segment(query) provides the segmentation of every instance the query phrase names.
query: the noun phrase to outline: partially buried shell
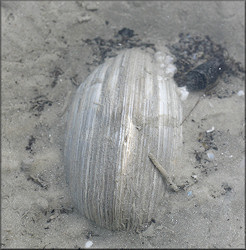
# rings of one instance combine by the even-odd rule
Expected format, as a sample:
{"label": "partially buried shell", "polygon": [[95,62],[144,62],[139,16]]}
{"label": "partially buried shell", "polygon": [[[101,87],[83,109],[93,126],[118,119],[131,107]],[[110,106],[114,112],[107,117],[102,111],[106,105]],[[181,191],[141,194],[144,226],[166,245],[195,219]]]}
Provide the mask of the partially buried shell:
{"label": "partially buried shell", "polygon": [[73,200],[78,209],[88,218],[103,227],[113,230],[125,230],[134,229],[156,217],[155,210],[158,204],[162,201],[166,187],[164,179],[148,158],[148,154],[152,153],[160,162],[170,175],[178,163],[182,145],[182,128],[179,126],[182,120],[182,112],[180,100],[176,92],[177,88],[172,78],[175,69],[166,53],[159,52],[154,55],[137,49],[132,49],[121,53],[116,57],[110,59],[95,69],[80,86],[76,93],[69,113],[65,149],[66,173]]}

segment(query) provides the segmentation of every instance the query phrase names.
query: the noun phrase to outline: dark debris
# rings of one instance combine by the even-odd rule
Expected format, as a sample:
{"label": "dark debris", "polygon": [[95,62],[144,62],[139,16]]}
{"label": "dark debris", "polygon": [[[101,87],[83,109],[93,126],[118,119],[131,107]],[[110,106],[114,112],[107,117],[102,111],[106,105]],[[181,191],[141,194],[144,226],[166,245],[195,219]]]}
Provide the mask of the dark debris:
{"label": "dark debris", "polygon": [[43,95],[39,95],[34,98],[30,102],[32,105],[30,109],[31,113],[32,111],[35,116],[40,116],[42,111],[43,111],[46,105],[51,106],[52,106],[52,101],[48,100],[48,98],[47,97]]}
{"label": "dark debris", "polygon": [[121,39],[128,39],[134,36],[135,36],[134,31],[130,29],[126,28],[121,29],[119,32],[118,30],[118,34],[123,38]]}
{"label": "dark debris", "polygon": [[57,67],[55,67],[55,69],[51,72],[51,76],[53,79],[52,84],[51,82],[51,87],[53,88],[57,85],[59,76],[63,74],[64,73],[61,68]]}
{"label": "dark debris", "polygon": [[137,34],[135,34],[133,30],[127,28],[123,28],[116,33],[115,36],[109,39],[105,39],[100,37],[97,37],[93,39],[88,39],[84,40],[85,43],[92,46],[93,52],[93,56],[94,54],[95,58],[92,64],[96,66],[104,62],[106,57],[113,57],[117,55],[117,51],[119,51],[128,48],[133,48],[138,47],[143,48],[147,48],[149,47],[156,51],[155,45],[151,43],[144,43],[139,39]]}
{"label": "dark debris", "polygon": [[212,148],[212,149],[217,150],[218,150],[218,148],[215,143],[214,140],[214,131],[210,132],[209,133],[205,131],[206,132],[200,132],[198,138],[198,143],[199,141],[202,145],[205,151],[206,151]]}
{"label": "dark debris", "polygon": [[213,171],[217,171],[218,169],[218,167],[216,163],[215,162],[208,159],[207,152],[209,150],[213,150],[217,151],[219,149],[218,148],[215,141],[215,137],[221,135],[221,132],[217,130],[215,130],[211,132],[205,132],[207,131],[201,132],[200,132],[197,139],[198,141],[201,145],[201,149],[197,150],[194,150],[194,156],[196,160],[197,163],[195,167],[196,169],[200,169],[201,173],[205,174],[206,176],[209,172]]}
{"label": "dark debris", "polygon": [[71,207],[66,208],[62,206],[59,210],[60,214],[68,214],[73,213],[74,209],[75,208]]}
{"label": "dark debris", "polygon": [[44,180],[39,176],[37,176],[30,174],[27,176],[27,180],[30,180],[34,183],[40,186],[41,188],[48,189],[48,184],[44,181],[46,180]]}
{"label": "dark debris", "polygon": [[26,150],[30,152],[31,153],[33,153],[33,151],[32,147],[36,140],[35,136],[34,138],[33,135],[31,135],[28,141],[28,145],[26,146]]}
{"label": "dark debris", "polygon": [[99,234],[97,234],[92,231],[90,231],[88,230],[85,234],[86,239],[89,239],[95,236],[99,236]]}
{"label": "dark debris", "polygon": [[242,66],[240,62],[236,62],[236,60],[229,56],[228,51],[220,44],[213,42],[209,36],[186,34],[180,33],[178,42],[173,44],[169,44],[168,47],[170,51],[176,58],[176,62],[174,63],[177,68],[177,72],[174,76],[175,81],[176,81],[179,87],[185,85],[183,80],[185,75],[190,71],[200,65],[216,58],[223,58],[225,61],[224,68],[224,72],[221,76],[224,82],[229,83],[228,79],[230,76],[234,76],[239,77],[244,80],[245,69]]}
{"label": "dark debris", "polygon": [[231,188],[228,183],[224,183],[220,186],[223,188],[223,192],[222,193],[223,195],[226,194],[226,193],[231,191],[232,190],[232,186]]}

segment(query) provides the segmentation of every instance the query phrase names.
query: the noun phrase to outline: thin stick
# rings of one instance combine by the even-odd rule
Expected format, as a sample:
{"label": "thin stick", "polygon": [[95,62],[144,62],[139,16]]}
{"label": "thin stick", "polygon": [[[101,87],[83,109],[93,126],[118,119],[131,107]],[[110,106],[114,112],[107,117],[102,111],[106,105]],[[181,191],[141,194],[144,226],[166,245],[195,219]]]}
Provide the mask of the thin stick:
{"label": "thin stick", "polygon": [[65,97],[65,101],[62,109],[58,114],[60,117],[63,116],[68,106],[70,98],[71,92],[72,91],[68,91]]}
{"label": "thin stick", "polygon": [[178,186],[174,183],[172,181],[168,173],[167,172],[154,156],[151,152],[148,156],[149,158],[153,164],[160,172],[167,182],[168,184],[172,189],[172,190],[176,192],[180,190],[179,189]]}
{"label": "thin stick", "polygon": [[181,123],[180,126],[185,122],[190,115],[192,111],[193,111],[200,101],[200,100],[203,95],[201,95],[193,107],[188,114]]}

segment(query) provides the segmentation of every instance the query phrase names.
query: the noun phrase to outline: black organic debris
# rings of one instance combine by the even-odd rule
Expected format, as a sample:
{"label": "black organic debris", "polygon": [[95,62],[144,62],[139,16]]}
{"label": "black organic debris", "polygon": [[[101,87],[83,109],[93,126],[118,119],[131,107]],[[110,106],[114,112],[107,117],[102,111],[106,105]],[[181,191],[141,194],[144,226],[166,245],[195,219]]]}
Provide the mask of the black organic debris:
{"label": "black organic debris", "polygon": [[222,74],[225,69],[225,62],[224,57],[215,57],[198,66],[184,75],[180,83],[180,85],[186,85],[188,90],[190,91],[195,90],[199,90],[206,89],[210,88],[214,86],[218,77]]}
{"label": "black organic debris", "polygon": [[28,152],[29,150],[31,154],[33,151],[32,147],[36,140],[36,138],[32,135],[31,135],[28,141],[28,146],[27,144],[26,149]]}
{"label": "black organic debris", "polygon": [[32,111],[35,116],[40,116],[42,111],[43,111],[46,105],[51,106],[52,106],[52,101],[48,100],[48,98],[44,95],[40,95],[35,97],[30,102],[32,105],[30,109],[31,113]]}
{"label": "black organic debris", "polygon": [[113,37],[109,39],[105,39],[100,37],[96,37],[92,39],[88,39],[84,40],[85,43],[92,46],[93,52],[93,56],[94,54],[95,58],[92,64],[96,66],[104,62],[106,57],[113,57],[117,55],[117,51],[119,51],[128,48],[133,48],[138,47],[143,48],[147,48],[149,47],[156,51],[155,45],[152,43],[147,43],[143,42],[139,39],[137,34],[135,34],[133,30],[126,28],[119,30]]}
{"label": "black organic debris", "polygon": [[[177,72],[175,73],[174,78],[178,86],[182,86],[186,85],[187,81],[189,82],[188,86],[187,86],[189,90],[198,90],[214,86],[219,75],[223,78],[223,81],[228,83],[228,77],[233,76],[244,78],[245,69],[242,66],[240,62],[236,62],[234,58],[230,57],[227,49],[220,44],[215,43],[207,34],[205,36],[187,33],[187,34],[180,33],[178,42],[168,45],[170,52],[176,57],[176,61],[174,63],[177,68]],[[223,72],[225,74],[220,74]]]}

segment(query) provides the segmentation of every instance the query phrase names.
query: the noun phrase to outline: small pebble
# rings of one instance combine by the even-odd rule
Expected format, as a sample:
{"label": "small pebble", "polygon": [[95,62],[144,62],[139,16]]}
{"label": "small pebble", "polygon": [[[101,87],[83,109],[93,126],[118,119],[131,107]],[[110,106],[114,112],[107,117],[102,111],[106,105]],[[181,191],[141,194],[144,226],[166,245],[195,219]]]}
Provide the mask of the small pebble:
{"label": "small pebble", "polygon": [[212,126],[212,128],[206,131],[208,133],[213,132],[215,128]]}
{"label": "small pebble", "polygon": [[188,191],[187,194],[189,196],[193,195],[192,194],[192,191]]}
{"label": "small pebble", "polygon": [[241,90],[236,94],[239,96],[244,96],[244,92],[245,91]]}
{"label": "small pebble", "polygon": [[197,60],[197,54],[193,54],[193,58],[192,56],[193,60]]}
{"label": "small pebble", "polygon": [[90,11],[94,11],[98,10],[98,4],[93,2],[91,2],[86,5],[86,10]]}
{"label": "small pebble", "polygon": [[208,159],[211,161],[213,161],[215,157],[213,153],[211,152],[207,152]]}
{"label": "small pebble", "polygon": [[90,248],[93,244],[93,242],[91,241],[87,241],[85,244],[85,248]]}
{"label": "small pebble", "polygon": [[91,20],[91,17],[89,16],[81,16],[77,17],[78,22],[81,23],[87,22]]}
{"label": "small pebble", "polygon": [[58,214],[56,212],[55,214],[50,216],[49,219],[52,220],[58,217]]}

